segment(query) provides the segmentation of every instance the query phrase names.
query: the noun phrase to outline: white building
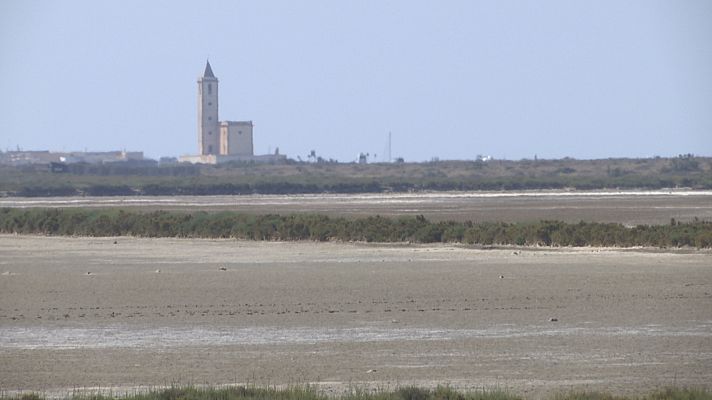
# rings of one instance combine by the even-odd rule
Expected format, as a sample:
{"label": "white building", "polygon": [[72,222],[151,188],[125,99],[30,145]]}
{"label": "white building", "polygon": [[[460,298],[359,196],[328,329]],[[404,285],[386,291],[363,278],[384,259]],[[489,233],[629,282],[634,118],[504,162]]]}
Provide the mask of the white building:
{"label": "white building", "polygon": [[0,165],[7,165],[16,166],[36,164],[63,163],[83,163],[102,164],[118,162],[135,162],[144,160],[143,152],[112,151],[104,152],[61,152],[39,151],[25,151],[20,150],[4,152],[0,151]]}

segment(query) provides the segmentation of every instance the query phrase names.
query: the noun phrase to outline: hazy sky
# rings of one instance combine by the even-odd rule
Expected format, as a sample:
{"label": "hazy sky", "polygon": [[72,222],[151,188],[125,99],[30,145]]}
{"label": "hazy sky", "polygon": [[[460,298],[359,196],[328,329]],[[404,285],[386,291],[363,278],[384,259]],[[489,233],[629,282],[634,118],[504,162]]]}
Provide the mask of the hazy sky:
{"label": "hazy sky", "polygon": [[389,130],[393,134],[392,154],[410,161],[472,158],[479,154],[509,159],[574,157],[584,158],[668,156],[686,152],[712,156],[712,0],[624,1],[405,0],[233,1],[57,1],[1,0],[0,15],[0,149],[97,150],[142,150],[151,157],[197,153],[196,81],[208,57],[220,84],[220,120],[254,120],[256,153],[262,154],[278,146],[284,155],[305,157],[312,148],[324,157],[350,161],[361,151],[384,156]]}

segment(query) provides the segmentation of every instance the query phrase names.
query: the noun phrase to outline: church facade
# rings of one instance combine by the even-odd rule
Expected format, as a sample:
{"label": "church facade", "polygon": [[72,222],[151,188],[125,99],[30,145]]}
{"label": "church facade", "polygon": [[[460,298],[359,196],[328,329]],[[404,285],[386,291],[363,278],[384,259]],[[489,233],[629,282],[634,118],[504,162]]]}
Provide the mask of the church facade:
{"label": "church facade", "polygon": [[270,162],[286,160],[286,156],[277,154],[257,156],[254,155],[253,135],[253,121],[219,121],[219,83],[208,60],[203,74],[198,80],[197,106],[198,112],[198,147],[199,155],[180,156],[180,161],[184,162],[213,164],[222,162],[237,161],[247,161]]}
{"label": "church facade", "polygon": [[199,155],[233,155],[250,156],[254,155],[252,135],[253,135],[253,126],[252,121],[219,121],[219,81],[215,76],[208,60],[203,76],[198,79],[198,129]]}

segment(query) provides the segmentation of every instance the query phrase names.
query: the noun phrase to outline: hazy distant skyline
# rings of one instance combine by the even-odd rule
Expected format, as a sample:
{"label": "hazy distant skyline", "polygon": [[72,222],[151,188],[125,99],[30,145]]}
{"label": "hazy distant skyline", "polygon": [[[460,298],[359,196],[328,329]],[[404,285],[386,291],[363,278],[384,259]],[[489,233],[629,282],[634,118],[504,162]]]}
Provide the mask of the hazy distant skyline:
{"label": "hazy distant skyline", "polygon": [[284,155],[305,158],[312,149],[325,158],[352,161],[360,151],[384,157],[389,130],[393,136],[393,156],[412,161],[439,159],[471,159],[479,154],[502,158],[589,158],[671,156],[684,152],[712,156],[712,1],[412,1],[149,1],[31,1],[7,0],[0,2],[0,87],[5,93],[0,102],[0,149],[38,150],[140,150],[152,158],[197,153],[196,81],[208,58],[220,83],[220,120],[254,120],[256,154],[264,154],[278,146]]}

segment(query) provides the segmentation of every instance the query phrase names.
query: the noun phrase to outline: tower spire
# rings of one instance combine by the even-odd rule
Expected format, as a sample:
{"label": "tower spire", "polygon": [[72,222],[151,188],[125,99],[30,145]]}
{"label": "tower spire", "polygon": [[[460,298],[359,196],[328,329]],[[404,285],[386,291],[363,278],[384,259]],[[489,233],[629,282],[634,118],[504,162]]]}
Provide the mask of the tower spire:
{"label": "tower spire", "polygon": [[218,81],[213,72],[209,61],[207,61],[203,77],[198,78],[198,126],[199,148],[201,155],[206,155],[219,154],[220,148],[219,149],[220,141],[219,142],[220,131],[218,117]]}
{"label": "tower spire", "polygon": [[214,78],[215,78],[212,69],[208,60],[206,63],[206,65],[203,77]]}

